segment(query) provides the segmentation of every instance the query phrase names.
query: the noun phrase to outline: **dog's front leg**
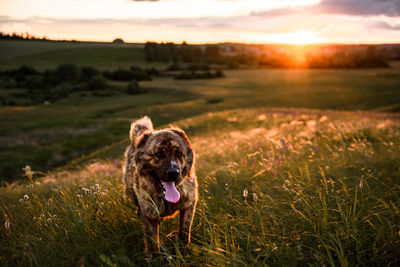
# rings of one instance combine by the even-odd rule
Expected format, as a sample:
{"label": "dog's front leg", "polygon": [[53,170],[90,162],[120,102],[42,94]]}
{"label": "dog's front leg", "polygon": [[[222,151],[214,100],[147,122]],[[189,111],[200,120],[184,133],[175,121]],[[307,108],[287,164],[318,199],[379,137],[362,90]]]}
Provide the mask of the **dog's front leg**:
{"label": "dog's front leg", "polygon": [[191,227],[195,211],[195,205],[193,205],[187,209],[181,210],[180,209],[180,214],[179,233],[179,238],[184,242],[188,244],[190,243],[190,239]]}
{"label": "dog's front leg", "polygon": [[148,253],[158,252],[160,251],[159,244],[159,229],[160,223],[158,219],[151,219],[144,216],[143,215],[141,219],[142,223],[142,228],[143,226],[145,236],[144,237],[145,252]]}

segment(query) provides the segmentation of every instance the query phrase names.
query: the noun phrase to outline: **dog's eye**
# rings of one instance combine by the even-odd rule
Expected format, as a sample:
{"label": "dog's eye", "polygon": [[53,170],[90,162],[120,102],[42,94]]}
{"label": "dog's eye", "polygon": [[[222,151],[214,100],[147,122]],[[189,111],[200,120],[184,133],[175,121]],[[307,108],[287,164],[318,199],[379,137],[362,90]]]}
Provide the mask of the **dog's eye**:
{"label": "dog's eye", "polygon": [[154,155],[158,158],[162,158],[163,157],[163,153],[160,151],[158,152]]}
{"label": "dog's eye", "polygon": [[177,153],[177,157],[181,158],[183,156],[182,152],[178,151]]}

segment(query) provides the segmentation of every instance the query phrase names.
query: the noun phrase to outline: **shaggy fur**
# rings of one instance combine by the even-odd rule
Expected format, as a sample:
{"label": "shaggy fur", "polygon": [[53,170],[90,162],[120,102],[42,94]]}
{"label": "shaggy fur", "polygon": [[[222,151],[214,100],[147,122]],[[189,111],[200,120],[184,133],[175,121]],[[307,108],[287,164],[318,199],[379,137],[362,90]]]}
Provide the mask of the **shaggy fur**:
{"label": "shaggy fur", "polygon": [[[144,235],[145,252],[155,252],[159,251],[159,226],[161,221],[166,218],[174,215],[179,211],[180,216],[179,225],[179,238],[186,243],[190,243],[190,234],[192,222],[198,197],[198,188],[194,165],[195,156],[189,140],[184,132],[178,128],[171,128],[155,131],[151,121],[148,117],[144,117],[131,124],[130,137],[131,143],[128,147],[125,153],[124,182],[126,186],[126,195],[133,199],[138,207],[138,213],[141,219]],[[164,185],[167,183],[171,184],[171,180],[176,187],[180,195],[179,201],[175,203],[166,200],[167,194]]]}

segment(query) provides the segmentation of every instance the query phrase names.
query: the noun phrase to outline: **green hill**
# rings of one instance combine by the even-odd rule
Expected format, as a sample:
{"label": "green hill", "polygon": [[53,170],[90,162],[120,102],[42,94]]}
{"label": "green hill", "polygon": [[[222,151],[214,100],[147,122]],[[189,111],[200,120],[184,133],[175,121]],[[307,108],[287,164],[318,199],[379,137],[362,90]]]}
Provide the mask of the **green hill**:
{"label": "green hill", "polygon": [[[165,124],[178,120],[209,112],[254,107],[285,107],[342,110],[398,111],[400,106],[400,78],[397,67],[392,69],[350,70],[237,70],[225,71],[226,77],[221,79],[205,80],[178,81],[168,77],[160,77],[148,82],[140,82],[140,86],[148,89],[148,93],[141,95],[126,95],[116,94],[108,97],[84,96],[78,92],[72,93],[69,97],[47,105],[39,105],[31,107],[5,107],[0,110],[0,179],[7,181],[17,178],[22,172],[22,167],[28,164],[37,170],[44,171],[61,166],[76,158],[82,157],[125,138],[131,119],[148,114],[159,124]],[[10,94],[14,91],[5,89],[4,94]],[[118,86],[124,88],[127,83],[119,83]]]}
{"label": "green hill", "polygon": [[72,63],[87,66],[91,66],[103,69],[128,68],[133,65],[148,66],[165,66],[159,63],[154,64],[150,64],[145,61],[143,46],[142,44],[126,44],[79,42],[61,42],[39,41],[3,41],[0,41],[0,69],[6,70],[7,69],[17,68],[23,65],[30,66],[42,70],[56,67],[61,64]]}

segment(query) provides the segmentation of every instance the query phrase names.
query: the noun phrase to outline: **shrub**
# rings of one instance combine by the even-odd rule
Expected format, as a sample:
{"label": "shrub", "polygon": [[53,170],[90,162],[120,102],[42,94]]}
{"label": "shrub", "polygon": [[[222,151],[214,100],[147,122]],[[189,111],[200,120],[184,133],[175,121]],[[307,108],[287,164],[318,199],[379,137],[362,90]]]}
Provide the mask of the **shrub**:
{"label": "shrub", "polygon": [[66,83],[64,83],[54,88],[51,92],[50,100],[56,100],[68,97],[70,92],[72,91],[72,87],[70,84]]}
{"label": "shrub", "polygon": [[215,73],[215,77],[219,78],[224,77],[225,77],[224,73],[220,70],[217,70]]}
{"label": "shrub", "polygon": [[109,84],[108,83],[104,77],[100,75],[99,75],[92,77],[87,83],[87,89],[91,91],[96,90],[103,90],[109,88]]}
{"label": "shrub", "polygon": [[2,77],[1,83],[1,87],[5,89],[9,89],[16,88],[17,86],[17,84],[13,78],[8,76],[4,76],[6,77]]}
{"label": "shrub", "polygon": [[22,87],[24,87],[28,89],[35,89],[39,90],[44,88],[48,88],[48,86],[43,80],[42,76],[36,75],[32,76],[28,76],[26,77]]}
{"label": "shrub", "polygon": [[4,72],[4,74],[9,75],[24,75],[22,76],[31,75],[35,75],[40,73],[35,69],[31,67],[24,65],[17,69],[9,71]]}
{"label": "shrub", "polygon": [[91,67],[82,67],[81,69],[80,80],[82,81],[86,81],[97,75],[99,75],[99,71],[95,68]]}
{"label": "shrub", "polygon": [[187,67],[187,70],[191,71],[195,71],[200,70],[209,71],[210,69],[209,65],[207,64],[192,64]]}
{"label": "shrub", "polygon": [[175,76],[174,79],[178,80],[193,79],[210,79],[224,77],[223,71],[219,70],[214,73],[213,73],[210,71],[203,71],[202,73],[198,73],[194,71],[191,72],[185,71]]}
{"label": "shrub", "polygon": [[148,74],[146,75],[153,76],[157,76],[161,74],[160,71],[159,71],[155,68],[148,68],[144,71]]}
{"label": "shrub", "polygon": [[114,39],[112,43],[117,44],[121,44],[126,43],[122,40],[124,39],[119,38],[115,38],[117,39]]}
{"label": "shrub", "polygon": [[145,89],[141,88],[136,80],[133,80],[128,84],[127,89],[127,93],[130,94],[138,94],[145,93],[146,91]]}
{"label": "shrub", "polygon": [[62,64],[64,65],[60,65],[56,70],[57,75],[59,80],[62,81],[75,81],[79,79],[80,75],[80,68],[74,64]]}
{"label": "shrub", "polygon": [[174,64],[170,64],[167,68],[166,70],[169,71],[179,71],[183,69],[181,65],[176,63],[172,63]]}
{"label": "shrub", "polygon": [[104,77],[105,77],[111,80],[118,81],[130,81],[134,79],[138,81],[149,80],[151,80],[151,77],[145,72],[141,69],[133,67],[131,70],[118,69],[112,72],[107,71],[103,73]]}

